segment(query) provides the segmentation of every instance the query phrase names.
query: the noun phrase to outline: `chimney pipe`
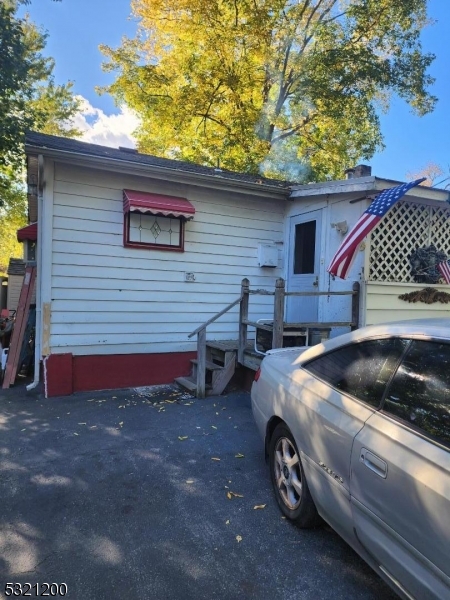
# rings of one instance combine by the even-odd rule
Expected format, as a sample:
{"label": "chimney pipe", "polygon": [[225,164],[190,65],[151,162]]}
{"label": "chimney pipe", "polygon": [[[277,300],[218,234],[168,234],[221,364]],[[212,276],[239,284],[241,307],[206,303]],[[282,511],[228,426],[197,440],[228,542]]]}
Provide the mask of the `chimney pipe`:
{"label": "chimney pipe", "polygon": [[351,179],[355,178],[371,176],[371,166],[362,164],[360,164],[352,168],[346,169],[345,173],[346,177],[346,179]]}

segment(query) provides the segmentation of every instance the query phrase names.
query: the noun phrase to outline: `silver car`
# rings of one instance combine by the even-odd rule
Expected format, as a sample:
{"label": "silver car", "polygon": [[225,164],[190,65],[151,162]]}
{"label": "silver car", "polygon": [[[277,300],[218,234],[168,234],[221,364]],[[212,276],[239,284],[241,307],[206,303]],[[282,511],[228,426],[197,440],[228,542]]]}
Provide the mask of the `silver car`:
{"label": "silver car", "polygon": [[404,598],[450,600],[450,318],[400,322],[363,328],[312,347],[271,351],[263,360],[252,387],[252,409],[260,433],[264,440],[275,496],[282,513],[301,527],[313,527],[323,518]]}

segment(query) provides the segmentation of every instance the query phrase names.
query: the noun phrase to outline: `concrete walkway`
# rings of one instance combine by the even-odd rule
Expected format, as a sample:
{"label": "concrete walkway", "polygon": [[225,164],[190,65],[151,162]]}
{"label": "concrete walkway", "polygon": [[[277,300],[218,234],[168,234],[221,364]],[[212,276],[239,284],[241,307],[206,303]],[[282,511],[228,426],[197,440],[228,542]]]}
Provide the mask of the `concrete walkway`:
{"label": "concrete walkway", "polygon": [[92,599],[148,598],[170,600],[231,599],[235,598],[316,600],[396,598],[386,586],[329,527],[313,531],[300,531],[282,518],[273,498],[261,441],[254,426],[248,393],[237,393],[198,401],[169,387],[84,394],[46,400],[37,394],[29,396],[16,389],[0,392],[0,598],[6,582],[67,583],[67,598]]}

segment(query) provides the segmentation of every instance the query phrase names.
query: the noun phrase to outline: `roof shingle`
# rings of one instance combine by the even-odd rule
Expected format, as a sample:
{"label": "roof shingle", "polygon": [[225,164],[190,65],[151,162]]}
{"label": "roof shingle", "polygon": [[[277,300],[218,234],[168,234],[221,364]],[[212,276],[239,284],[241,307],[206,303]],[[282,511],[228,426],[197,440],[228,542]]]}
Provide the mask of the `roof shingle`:
{"label": "roof shingle", "polygon": [[142,154],[126,148],[115,148],[78,141],[73,139],[33,132],[29,132],[26,136],[26,146],[33,148],[39,148],[79,154],[100,158],[107,158],[145,165],[160,167],[166,169],[210,176],[219,179],[233,180],[248,183],[259,184],[276,188],[288,190],[289,183],[285,181],[270,179],[257,175],[229,171],[188,162],[157,157],[152,155]]}

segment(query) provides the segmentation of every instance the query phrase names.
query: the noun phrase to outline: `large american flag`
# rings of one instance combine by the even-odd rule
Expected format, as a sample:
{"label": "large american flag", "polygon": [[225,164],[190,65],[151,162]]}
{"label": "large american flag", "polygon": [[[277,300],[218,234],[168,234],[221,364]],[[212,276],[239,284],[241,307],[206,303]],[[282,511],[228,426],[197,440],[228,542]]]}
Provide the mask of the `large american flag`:
{"label": "large american flag", "polygon": [[450,284],[450,260],[448,260],[442,262],[438,264],[438,268],[441,273],[447,284]]}
{"label": "large american flag", "polygon": [[364,238],[384,217],[391,208],[408,190],[424,181],[427,178],[423,178],[382,191],[373,201],[344,239],[333,258],[327,270],[332,275],[345,279],[355,259],[359,245]]}

